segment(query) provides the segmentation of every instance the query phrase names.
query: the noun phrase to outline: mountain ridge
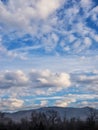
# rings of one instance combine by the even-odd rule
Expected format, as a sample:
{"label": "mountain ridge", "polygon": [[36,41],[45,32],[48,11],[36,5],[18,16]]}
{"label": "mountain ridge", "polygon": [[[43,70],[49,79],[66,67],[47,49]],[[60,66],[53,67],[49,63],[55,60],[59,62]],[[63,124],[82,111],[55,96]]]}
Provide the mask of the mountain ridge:
{"label": "mountain ridge", "polygon": [[44,107],[36,109],[32,109],[28,110],[19,111],[11,113],[7,112],[4,112],[4,116],[7,118],[9,118],[16,122],[20,122],[22,120],[20,119],[25,119],[30,120],[31,118],[32,113],[34,114],[38,114],[42,113],[43,115],[43,113],[47,116],[51,116],[49,115],[53,116],[54,115],[51,115],[55,113],[57,117],[59,117],[63,120],[65,118],[69,120],[73,118],[77,119],[86,120],[88,116],[89,117],[91,114],[95,114],[98,118],[98,109],[95,109],[87,106],[87,107],[80,108],[66,107],[59,107],[53,106],[55,107]]}

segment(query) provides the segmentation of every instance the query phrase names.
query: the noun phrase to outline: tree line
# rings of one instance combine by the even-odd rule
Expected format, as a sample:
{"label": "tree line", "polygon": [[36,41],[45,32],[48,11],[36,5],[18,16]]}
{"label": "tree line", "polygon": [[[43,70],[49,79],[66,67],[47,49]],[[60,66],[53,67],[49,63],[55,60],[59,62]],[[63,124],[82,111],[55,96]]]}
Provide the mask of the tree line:
{"label": "tree line", "polygon": [[15,122],[10,119],[6,119],[6,118],[3,113],[0,113],[0,130],[98,130],[98,121],[96,120],[96,116],[94,112],[92,111],[91,110],[90,114],[85,121],[79,119],[73,118],[69,119],[71,120],[66,119],[66,115],[62,120],[61,118],[56,111],[52,110],[50,110],[49,109],[48,114],[46,114],[41,112],[37,113],[36,111],[31,114],[31,118],[29,120],[25,118],[21,119],[21,121],[19,122]]}

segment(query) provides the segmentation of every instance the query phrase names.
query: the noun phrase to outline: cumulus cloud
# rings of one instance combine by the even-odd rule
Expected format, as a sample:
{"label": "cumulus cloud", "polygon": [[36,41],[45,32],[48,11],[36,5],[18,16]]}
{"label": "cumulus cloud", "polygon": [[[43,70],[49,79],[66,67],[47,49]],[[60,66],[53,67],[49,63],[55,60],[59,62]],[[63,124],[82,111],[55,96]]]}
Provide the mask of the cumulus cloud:
{"label": "cumulus cloud", "polygon": [[[2,106],[1,109],[9,110],[24,109],[28,107],[31,108],[35,108],[47,106],[51,105],[49,103],[51,99],[52,101],[53,105],[62,107],[75,106],[75,104],[82,106],[82,101],[84,104],[83,106],[93,104],[94,100],[97,100],[98,96],[97,85],[98,85],[97,81],[98,81],[97,71],[86,73],[80,73],[78,72],[70,75],[64,72],[59,73],[55,73],[49,70],[36,70],[34,69],[29,72],[29,73],[18,70],[19,71],[7,71],[2,73],[1,71],[0,76],[0,86],[1,92],[0,90],[1,106]],[[59,96],[58,97],[57,92],[61,92],[63,96]],[[54,97],[53,94],[56,94]],[[97,108],[97,104],[95,104],[96,106]],[[10,104],[10,106],[7,105]],[[84,102],[89,102],[87,103]]]}
{"label": "cumulus cloud", "polygon": [[51,88],[52,87],[58,87],[62,89],[63,88],[69,87],[71,85],[70,78],[69,74],[65,73],[63,73],[57,74],[52,72],[48,70],[39,71],[35,70],[32,70],[29,74],[25,74],[25,73],[19,70],[20,71],[11,72],[13,71],[6,71],[5,73],[1,73],[0,78],[0,88],[5,89],[5,88],[16,87],[23,87],[30,86],[38,88],[40,87],[44,88],[45,87]]}
{"label": "cumulus cloud", "polygon": [[41,107],[43,107],[47,106],[48,102],[47,100],[42,100],[40,104]]}
{"label": "cumulus cloud", "polygon": [[35,82],[35,85],[38,87],[60,87],[61,89],[64,88],[69,87],[71,85],[70,78],[69,74],[65,73],[52,73],[52,72],[48,70],[42,71],[38,72],[40,71],[33,70],[30,74],[30,78],[33,83]]}
{"label": "cumulus cloud", "polygon": [[8,71],[5,72],[0,74],[0,88],[4,89],[17,86],[25,86],[27,84],[28,80],[28,79],[23,72],[19,70],[19,71],[14,72]]}
{"label": "cumulus cloud", "polygon": [[[38,22],[38,19],[45,19],[51,15],[55,11],[59,8],[63,0],[62,1],[58,0],[57,1],[53,0],[50,2],[47,0],[37,0],[39,1],[32,0],[34,1],[28,0],[30,1],[17,0],[17,2],[12,0],[10,0],[6,6],[0,2],[0,11],[1,9],[0,18],[1,16],[0,22],[3,23],[10,31],[10,29],[14,31],[18,29],[19,30],[21,29],[26,31],[27,28],[28,32],[32,32],[32,30],[34,30],[32,23],[32,20],[35,24],[35,18]],[[35,25],[36,27],[36,24]]]}
{"label": "cumulus cloud", "polygon": [[69,99],[57,100],[55,104],[56,106],[61,107],[67,107],[71,104],[70,103],[76,102],[76,100],[74,99],[70,99],[72,98]]}
{"label": "cumulus cloud", "polygon": [[57,9],[58,9],[62,2],[62,0],[60,1],[61,0],[54,1],[56,0],[52,0],[51,2],[47,0],[42,0],[38,1],[37,7],[38,11],[36,11],[40,14],[38,15],[42,17],[42,18],[46,18],[51,14]]}
{"label": "cumulus cloud", "polygon": [[14,98],[11,98],[7,99],[0,99],[0,110],[3,111],[10,111],[8,110],[12,111],[16,109],[18,109],[22,107],[23,107],[24,101],[19,99]]}
{"label": "cumulus cloud", "polygon": [[98,95],[96,94],[70,94],[66,95],[62,97],[61,98],[60,100],[59,96],[55,103],[56,106],[63,107],[70,107],[68,106],[74,107],[72,106],[79,107],[84,107],[89,106],[93,107],[98,108],[98,103],[95,101],[93,100],[96,100],[98,97]]}

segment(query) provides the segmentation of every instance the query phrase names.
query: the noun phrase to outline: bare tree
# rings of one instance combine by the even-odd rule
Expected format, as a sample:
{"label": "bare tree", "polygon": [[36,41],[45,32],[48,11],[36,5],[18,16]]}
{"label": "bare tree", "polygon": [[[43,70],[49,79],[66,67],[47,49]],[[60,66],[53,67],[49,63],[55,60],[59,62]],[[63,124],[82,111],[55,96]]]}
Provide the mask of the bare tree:
{"label": "bare tree", "polygon": [[96,113],[94,109],[92,108],[90,108],[89,111],[89,115],[87,119],[87,123],[91,130],[92,129],[93,129],[95,125],[96,117]]}

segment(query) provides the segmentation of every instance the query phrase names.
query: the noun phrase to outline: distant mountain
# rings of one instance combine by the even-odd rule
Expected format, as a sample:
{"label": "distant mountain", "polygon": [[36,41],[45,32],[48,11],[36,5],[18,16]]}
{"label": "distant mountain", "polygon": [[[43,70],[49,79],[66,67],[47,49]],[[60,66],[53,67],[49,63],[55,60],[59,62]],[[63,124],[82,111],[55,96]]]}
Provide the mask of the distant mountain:
{"label": "distant mountain", "polygon": [[46,107],[42,108],[30,110],[19,111],[14,113],[4,113],[4,116],[7,118],[9,118],[16,122],[20,122],[22,118],[26,118],[26,119],[30,120],[32,112],[34,115],[35,113],[39,114],[40,113],[44,113],[47,117],[49,116],[53,116],[53,114],[56,114],[56,116],[61,118],[63,120],[65,118],[69,120],[69,119],[73,118],[77,119],[86,120],[87,118],[88,117],[93,115],[93,114],[97,115],[95,116],[98,117],[98,110],[96,109],[91,108],[87,107],[81,108],[73,108],[69,107],[65,108],[59,107]]}

